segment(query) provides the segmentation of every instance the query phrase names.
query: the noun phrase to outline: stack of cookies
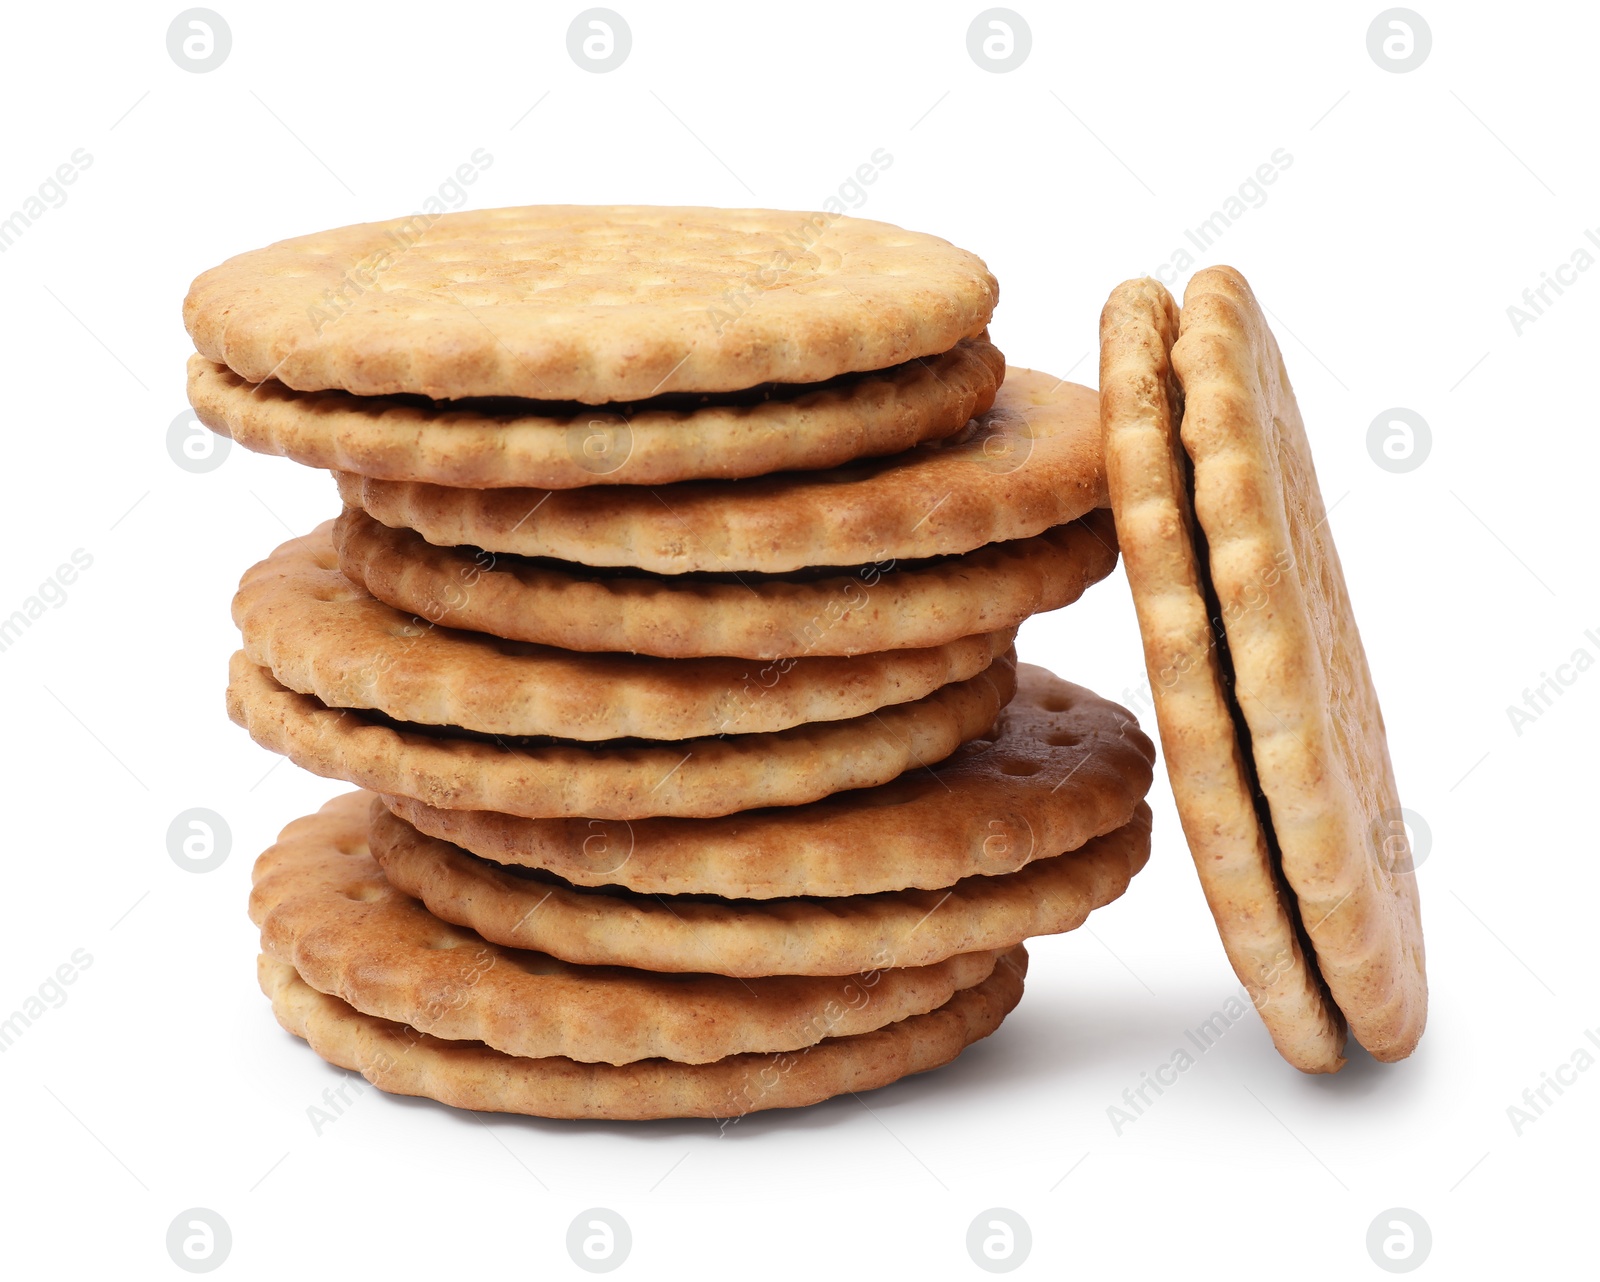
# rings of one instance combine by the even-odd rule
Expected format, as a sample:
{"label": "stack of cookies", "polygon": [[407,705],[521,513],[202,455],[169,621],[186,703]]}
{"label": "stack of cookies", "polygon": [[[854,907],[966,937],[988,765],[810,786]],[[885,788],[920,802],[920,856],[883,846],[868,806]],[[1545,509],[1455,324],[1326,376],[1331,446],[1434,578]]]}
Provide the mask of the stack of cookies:
{"label": "stack of cookies", "polygon": [[943,1063],[995,1029],[1021,997],[1027,936],[1071,930],[1123,892],[1148,855],[1153,748],[1125,710],[1015,657],[1012,638],[1026,616],[1067,605],[1116,566],[1095,392],[1031,370],[1007,369],[986,334],[998,290],[979,259],[943,241],[876,222],[775,211],[543,207],[364,225],[278,243],[199,276],[186,299],[190,399],[203,423],[245,445],[335,472],[343,513],[246,572],[233,605],[244,643],[229,669],[228,712],[262,745],[360,789],[291,824],[257,863],[250,915],[262,930],[261,982],[283,1026],[382,1088],[470,1107],[563,1117],[737,1116],[872,1088]]}

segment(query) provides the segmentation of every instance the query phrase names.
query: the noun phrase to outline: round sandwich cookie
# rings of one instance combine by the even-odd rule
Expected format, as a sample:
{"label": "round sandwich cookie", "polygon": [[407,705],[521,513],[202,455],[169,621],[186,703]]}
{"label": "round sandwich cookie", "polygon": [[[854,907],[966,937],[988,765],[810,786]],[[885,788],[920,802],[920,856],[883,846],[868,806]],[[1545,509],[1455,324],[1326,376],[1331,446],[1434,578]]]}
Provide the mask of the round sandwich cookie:
{"label": "round sandwich cookie", "polygon": [[538,951],[502,947],[438,919],[389,883],[367,849],[368,796],[353,792],[290,824],[255,864],[249,913],[262,932],[262,952],[294,968],[302,980],[368,1014],[404,1023],[445,1040],[481,1042],[509,1055],[619,1064],[661,1057],[682,1063],[705,1063],[739,1053],[799,1050],[830,1036],[849,1036],[938,1008],[956,992],[988,978],[999,954],[993,951],[953,957],[923,968],[868,967],[876,974],[869,994],[858,975],[761,978],[744,982],[716,974],[665,975],[614,966],[574,966]]}
{"label": "round sandwich cookie", "polygon": [[506,736],[549,736],[582,741],[625,739],[671,740],[777,731],[808,723],[845,720],[923,698],[945,685],[974,677],[1011,648],[1014,631],[955,640],[940,647],[846,657],[806,657],[764,664],[735,659],[667,660],[623,654],[587,654],[440,627],[376,600],[339,572],[328,522],[305,537],[290,540],[244,575],[232,606],[246,654],[285,686],[334,707],[376,710],[394,720]]}
{"label": "round sandwich cookie", "polygon": [[1115,291],[1102,316],[1102,381],[1107,469],[1124,561],[1138,613],[1163,749],[1184,829],[1228,955],[1285,1058],[1309,1073],[1341,1068],[1346,1026],[1378,1060],[1402,1059],[1415,1047],[1426,1018],[1426,980],[1417,893],[1379,707],[1323,506],[1302,420],[1278,347],[1249,286],[1232,268],[1217,267],[1192,278],[1179,316],[1161,285],[1132,281]]}
{"label": "round sandwich cookie", "polygon": [[422,901],[434,915],[508,947],[538,950],[569,962],[669,972],[705,972],[750,978],[774,975],[840,975],[887,967],[928,967],[960,955],[1007,949],[1033,936],[1068,932],[1083,924],[1091,912],[1119,898],[1149,857],[1150,811],[1142,802],[1129,824],[1069,852],[1034,860],[1013,874],[971,876],[943,889],[891,891],[842,897],[745,900],[642,895],[617,888],[589,889],[490,862],[415,829],[375,800],[367,841],[373,857],[393,887]]}
{"label": "round sandwich cookie", "polygon": [[1151,783],[1155,749],[1126,710],[1033,664],[1016,666],[1017,692],[989,730],[928,769],[912,770],[881,786],[844,792],[805,805],[749,810],[712,819],[531,819],[480,810],[440,808],[392,794],[386,805],[414,828],[497,864],[547,872],[575,886],[620,887],[650,897],[710,895],[747,901],[799,897],[839,898],[913,889],[939,891],[967,878],[1014,873],[1034,861],[1072,850],[1129,824]]}
{"label": "round sandwich cookie", "polygon": [[374,713],[328,707],[314,697],[287,689],[240,650],[229,663],[228,714],[261,745],[324,777],[339,778],[376,792],[406,796],[437,807],[499,811],[531,818],[576,817],[629,820],[657,815],[714,816],[764,806],[801,804],[846,789],[877,786],[912,768],[935,764],[988,729],[1015,689],[1015,657],[1008,654],[968,681],[945,686],[922,699],[843,721],[811,723],[776,732],[662,742],[625,740],[596,743],[472,735],[458,729],[392,722]]}
{"label": "round sandwich cookie", "polygon": [[442,1040],[403,1024],[368,1015],[306,984],[291,966],[262,955],[257,976],[280,1024],[330,1063],[356,1072],[385,1092],[430,1098],[458,1108],[570,1119],[629,1120],[687,1117],[719,1119],[726,1124],[758,1111],[806,1106],[842,1094],[859,1094],[951,1062],[967,1046],[993,1034],[1021,998],[1028,958],[1021,945],[1002,957],[984,982],[957,991],[943,1006],[866,1033],[827,1038],[795,1052],[734,1055],[711,1063],[687,1064],[659,1058],[618,1065],[579,1062],[568,1057],[513,1057],[481,1043]]}
{"label": "round sandwich cookie", "polygon": [[300,236],[236,256],[198,276],[184,301],[184,321],[199,354],[255,384],[270,379],[302,391],[340,389],[363,396],[409,393],[437,399],[501,396],[594,403],[640,401],[667,392],[715,394],[771,383],[813,383],[943,353],[985,330],[997,300],[997,283],[979,258],[938,238],[878,222],[817,212],[637,206],[536,206],[413,216]]}
{"label": "round sandwich cookie", "polygon": [[578,651],[628,652],[674,658],[730,656],[769,660],[800,656],[850,655],[929,647],[1015,627],[1032,614],[1065,607],[1116,568],[1117,544],[1110,510],[1100,509],[1030,538],[990,544],[963,555],[786,575],[663,575],[611,570],[431,544],[413,531],[383,525],[356,508],[347,508],[333,525],[332,538],[344,573],[382,601],[434,623]]}
{"label": "round sandwich cookie", "polygon": [[251,384],[227,367],[195,354],[188,363],[188,397],[201,423],[254,451],[287,457],[310,466],[400,481],[417,481],[468,488],[523,486],[557,489],[606,484],[656,485],[692,479],[748,477],[782,471],[830,468],[861,458],[890,454],[951,435],[991,407],[1006,370],[1002,354],[983,336],[885,370],[845,376],[820,384],[776,385],[721,396],[681,395],[599,407],[500,398],[439,402],[416,396],[361,397],[342,391],[298,392],[274,380]]}
{"label": "round sandwich cookie", "polygon": [[685,482],[668,487],[591,487],[573,490],[503,489],[477,490],[378,480],[349,473],[336,474],[342,499],[386,526],[413,529],[430,543],[598,566],[630,567],[658,574],[784,572],[819,566],[853,567],[969,552],[990,543],[1029,538],[1107,505],[1096,392],[1033,370],[1011,369],[991,408],[955,436],[889,458],[860,462],[823,473],[792,473],[734,481]]}

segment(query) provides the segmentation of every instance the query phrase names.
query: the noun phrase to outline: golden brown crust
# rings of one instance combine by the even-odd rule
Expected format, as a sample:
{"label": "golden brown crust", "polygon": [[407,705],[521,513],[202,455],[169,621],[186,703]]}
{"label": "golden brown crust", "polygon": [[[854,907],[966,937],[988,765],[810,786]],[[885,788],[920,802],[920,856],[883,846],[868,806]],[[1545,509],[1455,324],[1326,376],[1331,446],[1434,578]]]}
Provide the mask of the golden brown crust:
{"label": "golden brown crust", "polygon": [[617,888],[585,890],[551,880],[532,880],[416,830],[375,801],[368,838],[373,857],[393,886],[425,903],[430,912],[507,947],[536,949],[574,963],[750,977],[768,975],[838,976],[887,967],[927,967],[961,955],[1007,949],[1030,937],[1076,930],[1093,910],[1118,899],[1149,856],[1150,811],[1142,802],[1130,823],[1073,851],[1032,861],[1018,872],[996,876],[971,876],[944,889],[895,891],[827,899],[718,900],[640,895]]}
{"label": "golden brown crust", "polygon": [[371,797],[359,791],[334,798],[319,813],[295,820],[255,863],[250,908],[266,954],[294,967],[304,981],[368,1014],[397,1021],[447,1040],[480,1041],[508,1054],[618,1064],[659,1057],[683,1063],[706,1063],[737,1053],[792,1051],[826,1038],[866,1032],[940,1006],[958,990],[980,982],[992,972],[998,952],[954,957],[933,966],[889,969],[884,962],[863,969],[879,972],[868,987],[860,975],[734,979],[710,974],[667,976],[623,967],[572,965],[541,952],[502,947],[441,921],[389,883],[369,852],[366,835]]}
{"label": "golden brown crust", "polygon": [[1217,267],[1195,274],[1188,287],[1172,364],[1184,388],[1183,444],[1194,461],[1194,507],[1209,546],[1209,564],[1236,676],[1235,693],[1248,726],[1254,766],[1268,803],[1282,863],[1329,990],[1361,1044],[1380,1060],[1402,1059],[1415,1048],[1426,1020],[1427,990],[1416,881],[1403,838],[1393,837],[1401,812],[1381,715],[1324,508],[1301,416],[1274,337],[1246,281],[1232,268]]}
{"label": "golden brown crust", "polygon": [[442,810],[404,797],[387,797],[389,807],[419,829],[498,863],[543,869],[579,886],[620,886],[649,895],[714,895],[755,900],[795,896],[838,897],[910,889],[939,890],[967,877],[1004,875],[1125,826],[1150,785],[1155,748],[1124,709],[1033,665],[1018,664],[1016,697],[1001,711],[991,732],[929,770],[915,770],[877,788],[853,790],[804,805],[746,811],[714,819],[645,819],[619,824],[590,818],[539,820],[475,810]]}
{"label": "golden brown crust", "polygon": [[632,1120],[672,1117],[706,1117],[732,1121],[759,1110],[805,1106],[844,1093],[859,1093],[948,1063],[966,1046],[992,1034],[1020,999],[1028,960],[1021,946],[1004,956],[984,983],[958,992],[942,1007],[869,1033],[823,1040],[807,1051],[773,1055],[738,1055],[706,1065],[686,1065],[658,1059],[623,1065],[585,1064],[559,1057],[532,1059],[510,1057],[479,1044],[442,1041],[399,1024],[364,1015],[305,984],[290,966],[262,956],[258,976],[281,1025],[331,1063],[353,1070],[389,1093],[425,1096],[459,1108],[561,1118]]}
{"label": "golden brown crust", "polygon": [[288,688],[315,696],[327,706],[377,710],[396,720],[508,736],[551,736],[581,741],[635,738],[666,740],[779,731],[803,724],[848,719],[925,697],[942,686],[974,677],[1010,648],[1015,632],[961,639],[940,647],[844,658],[808,657],[764,665],[729,659],[666,660],[622,654],[584,654],[434,626],[373,598],[339,572],[327,522],[305,537],[290,540],[244,574],[232,608],[247,654]]}
{"label": "golden brown crust", "polygon": [[1035,371],[1012,368],[991,409],[960,435],[886,459],[866,461],[820,474],[796,473],[734,481],[685,482],[668,487],[593,487],[577,490],[471,490],[337,474],[341,496],[387,526],[411,528],[435,545],[472,547],[596,566],[625,566],[663,574],[694,572],[784,572],[814,566],[849,566],[960,553],[997,541],[1028,538],[1107,504],[1099,431],[1098,397],[1093,391]]}
{"label": "golden brown crust", "polygon": [[1165,288],[1149,279],[1126,282],[1113,291],[1101,317],[1101,398],[1108,479],[1127,576],[1135,603],[1167,770],[1184,832],[1226,952],[1284,1058],[1305,1072],[1332,1072],[1344,1065],[1345,1025],[1299,941],[1296,904],[1281,884],[1267,830],[1257,816],[1247,764],[1238,740],[1209,616],[1178,429],[1183,406],[1169,357],[1178,329],[1178,312]]}
{"label": "golden brown crust", "polygon": [[846,789],[876,786],[915,766],[936,763],[988,728],[1015,689],[1014,657],[1008,655],[968,682],[947,686],[922,699],[848,721],[812,724],[774,733],[656,744],[601,746],[561,743],[521,748],[388,726],[358,712],[330,709],[312,697],[287,690],[241,651],[232,656],[227,697],[229,716],[261,744],[321,776],[343,779],[374,791],[409,796],[441,808],[493,810],[535,818],[571,816],[629,820],[654,815],[713,816],[761,806],[799,804]]}
{"label": "golden brown crust", "polygon": [[195,279],[184,302],[184,322],[200,353],[256,384],[270,377],[301,390],[340,388],[361,395],[412,393],[437,398],[512,396],[591,403],[639,400],[667,391],[720,393],[770,382],[816,383],[847,372],[880,369],[944,351],[984,330],[997,300],[997,283],[979,258],[942,240],[879,222],[812,212],[628,206],[534,206],[428,215],[351,226],[286,240],[232,258]]}
{"label": "golden brown crust", "polygon": [[1111,514],[1104,508],[1031,538],[991,544],[953,559],[859,570],[803,579],[595,573],[581,566],[494,556],[474,549],[436,547],[412,531],[383,525],[356,508],[346,508],[333,527],[333,541],[345,574],[390,605],[443,625],[580,651],[628,652],[674,658],[739,656],[767,661],[792,656],[850,655],[943,645],[951,640],[1014,628],[1030,615],[1067,606],[1116,567],[1117,547]]}
{"label": "golden brown crust", "polygon": [[758,399],[680,407],[648,402],[581,411],[562,404],[496,401],[439,404],[411,397],[363,398],[342,391],[298,392],[274,380],[256,384],[197,354],[188,361],[188,397],[201,422],[251,450],[288,457],[306,465],[400,481],[419,481],[466,488],[525,486],[558,489],[597,484],[657,485],[691,479],[748,477],[789,470],[830,468],[861,458],[891,454],[953,434],[991,407],[1005,371],[1004,357],[983,337],[964,340],[946,352],[819,386],[781,387]]}

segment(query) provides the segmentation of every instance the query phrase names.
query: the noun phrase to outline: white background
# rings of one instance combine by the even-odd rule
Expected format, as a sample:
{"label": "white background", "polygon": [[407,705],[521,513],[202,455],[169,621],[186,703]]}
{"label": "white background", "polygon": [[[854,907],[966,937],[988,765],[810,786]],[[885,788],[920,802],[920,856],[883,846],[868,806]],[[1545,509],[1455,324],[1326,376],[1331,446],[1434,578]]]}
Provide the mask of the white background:
{"label": "white background", "polygon": [[[207,75],[180,70],[164,46],[177,5],[12,6],[0,44],[0,218],[81,147],[93,163],[0,257],[0,367],[6,398],[1,616],[22,605],[76,548],[94,562],[1,658],[7,815],[0,1016],[18,1006],[80,947],[93,964],[1,1057],[0,1247],[7,1276],[180,1277],[163,1244],[174,1215],[196,1205],[222,1214],[235,1240],[219,1277],[332,1277],[399,1268],[506,1277],[581,1276],[563,1246],[568,1223],[585,1207],[613,1207],[634,1231],[624,1276],[979,1276],[963,1244],[974,1215],[998,1205],[1026,1217],[1035,1243],[1023,1275],[1379,1276],[1364,1243],[1374,1216],[1397,1205],[1422,1214],[1435,1240],[1424,1276],[1590,1273],[1600,1069],[1585,1073],[1517,1136],[1506,1109],[1570,1057],[1600,1020],[1593,942],[1596,671],[1518,735],[1505,710],[1581,646],[1600,659],[1600,600],[1593,569],[1596,416],[1593,377],[1600,270],[1586,273],[1518,336],[1505,311],[1600,226],[1594,155],[1594,7],[1424,5],[1432,55],[1409,75],[1380,69],[1365,44],[1378,4],[1018,5],[1033,28],[1030,58],[1006,75],[979,69],[965,44],[978,4],[617,4],[633,29],[630,59],[609,75],[580,70],[565,48],[576,5],[216,3],[233,30],[230,59]],[[1303,407],[1386,714],[1403,799],[1432,829],[1421,878],[1432,987],[1431,1026],[1414,1058],[1309,1080],[1283,1065],[1254,1021],[1237,1026],[1120,1136],[1105,1111],[1235,990],[1158,773],[1155,853],[1127,896],[1073,935],[1036,942],[1026,998],[1000,1033],[942,1072],[804,1111],[750,1116],[721,1138],[712,1123],[576,1124],[475,1116],[368,1092],[318,1137],[305,1112],[340,1076],[277,1027],[253,980],[256,937],[244,913],[252,856],[338,789],[256,749],[222,712],[231,590],[244,567],[336,510],[327,477],[238,449],[207,475],[174,466],[164,436],[183,403],[182,297],[193,275],[227,256],[295,233],[415,211],[477,147],[493,154],[469,204],[636,201],[815,208],[879,147],[894,157],[858,212],[941,235],[982,255],[1003,284],[993,335],[1012,361],[1093,383],[1099,306],[1118,280],[1155,269],[1278,147],[1293,163],[1202,260],[1238,265],[1272,312]],[[1133,613],[1120,572],[1070,609],[1025,627],[1022,654],[1116,697],[1144,681]],[[167,856],[167,824],[194,805],[226,816],[233,852],[217,872],[187,873]],[[1369,423],[1398,405],[1432,425],[1432,454],[1406,475],[1381,471],[1365,448]]]}

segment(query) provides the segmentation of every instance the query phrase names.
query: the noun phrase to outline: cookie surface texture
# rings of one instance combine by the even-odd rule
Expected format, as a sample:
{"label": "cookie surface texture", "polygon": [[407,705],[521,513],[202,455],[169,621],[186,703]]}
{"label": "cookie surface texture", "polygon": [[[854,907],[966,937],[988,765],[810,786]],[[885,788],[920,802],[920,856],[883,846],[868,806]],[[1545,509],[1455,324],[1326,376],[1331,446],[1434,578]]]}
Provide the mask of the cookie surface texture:
{"label": "cookie surface texture", "polygon": [[869,220],[813,212],[634,206],[535,206],[427,215],[351,226],[291,239],[236,256],[196,278],[184,303],[184,321],[199,353],[257,384],[271,377],[296,390],[341,389],[364,396],[409,393],[436,398],[509,396],[594,403],[640,400],[666,392],[724,392],[769,383],[811,383],[941,353],[985,330],[999,291],[979,258],[938,238]]}
{"label": "cookie surface texture", "polygon": [[821,474],[794,473],[729,482],[686,482],[669,487],[592,487],[577,490],[463,489],[336,474],[342,499],[387,526],[413,529],[437,546],[462,546],[596,566],[630,567],[660,574],[757,572],[778,573],[819,566],[857,566],[969,552],[988,543],[1029,538],[1107,505],[1096,392],[1036,371],[1012,368],[992,407],[956,436],[885,459],[857,463]]}
{"label": "cookie surface texture", "polygon": [[436,547],[411,530],[390,528],[349,507],[334,524],[333,538],[344,573],[386,603],[438,624],[580,651],[620,651],[679,658],[734,656],[766,660],[795,656],[850,655],[931,646],[1016,626],[1032,614],[1066,606],[1115,568],[1118,548],[1110,512],[1102,508],[1029,539],[993,543],[956,558],[885,565],[801,577],[658,575],[589,570],[581,566],[486,553],[474,548]]}
{"label": "cookie surface texture", "polygon": [[998,954],[965,955],[928,968],[880,968],[868,993],[859,976],[734,979],[719,975],[664,975],[612,966],[574,966],[539,952],[500,947],[440,920],[388,882],[368,851],[366,833],[371,798],[354,792],[289,825],[254,867],[250,914],[262,931],[263,952],[294,968],[304,981],[364,1012],[400,1022],[449,1040],[480,1041],[508,1054],[527,1057],[562,1056],[587,1062],[623,1063],[655,1058],[700,1064],[738,1053],[797,1050],[829,1036],[849,1036],[935,1009],[959,990],[988,978]]}
{"label": "cookie surface texture", "polygon": [[426,727],[387,724],[370,714],[328,707],[313,697],[288,690],[239,650],[229,663],[228,714],[260,744],[314,773],[446,808],[499,811],[531,818],[574,817],[629,820],[657,815],[714,816],[767,805],[796,805],[848,789],[877,786],[914,767],[933,765],[988,729],[1015,689],[1015,657],[1007,655],[973,679],[941,688],[923,699],[842,722],[810,724],[779,732],[671,742],[590,746],[579,743],[499,740],[426,732]]}
{"label": "cookie surface texture", "polygon": [[793,896],[838,897],[911,889],[940,890],[968,877],[1013,873],[1033,861],[1077,848],[1128,823],[1151,783],[1154,748],[1126,710],[1035,665],[1018,664],[1016,697],[1002,709],[992,730],[929,770],[915,770],[877,788],[850,791],[802,806],[771,807],[710,819],[637,819],[627,823],[589,818],[539,820],[477,810],[448,810],[392,795],[386,804],[412,826],[497,863],[544,870],[578,886],[620,886],[645,895],[706,895],[759,900]]}
{"label": "cookie surface texture", "polygon": [[950,1062],[965,1047],[992,1034],[1020,999],[1028,961],[1021,946],[1000,959],[987,981],[956,993],[944,1006],[867,1034],[825,1039],[807,1050],[771,1055],[742,1054],[699,1066],[657,1059],[617,1066],[582,1063],[563,1057],[517,1058],[480,1044],[440,1040],[398,1023],[366,1015],[306,984],[290,966],[263,955],[258,966],[259,981],[281,1025],[331,1063],[357,1072],[386,1092],[428,1097],[459,1108],[561,1118],[632,1120],[673,1117],[702,1117],[733,1121],[756,1111],[809,1105],[842,1093],[867,1091]]}
{"label": "cookie surface texture", "polygon": [[440,627],[378,601],[345,577],[338,568],[327,522],[304,537],[292,539],[244,574],[232,605],[246,653],[285,686],[335,707],[373,709],[395,720],[507,736],[550,736],[587,742],[629,738],[668,740],[777,731],[808,723],[844,720],[923,698],[943,686],[974,677],[1011,648],[1014,632],[960,639],[938,647],[844,658],[808,657],[762,664],[735,659],[670,660],[622,654],[585,654]]}
{"label": "cookie surface texture", "polygon": [[196,353],[188,367],[188,397],[202,423],[251,450],[288,457],[305,465],[395,480],[474,488],[525,486],[559,489],[598,484],[662,484],[692,479],[748,477],[782,471],[828,468],[862,458],[894,453],[956,433],[975,415],[988,411],[1004,375],[1004,357],[986,338],[966,339],[947,352],[817,386],[779,387],[719,404],[682,397],[586,409],[566,403],[489,400],[439,403],[416,397],[363,398],[341,391],[297,392],[272,379],[257,385]]}

